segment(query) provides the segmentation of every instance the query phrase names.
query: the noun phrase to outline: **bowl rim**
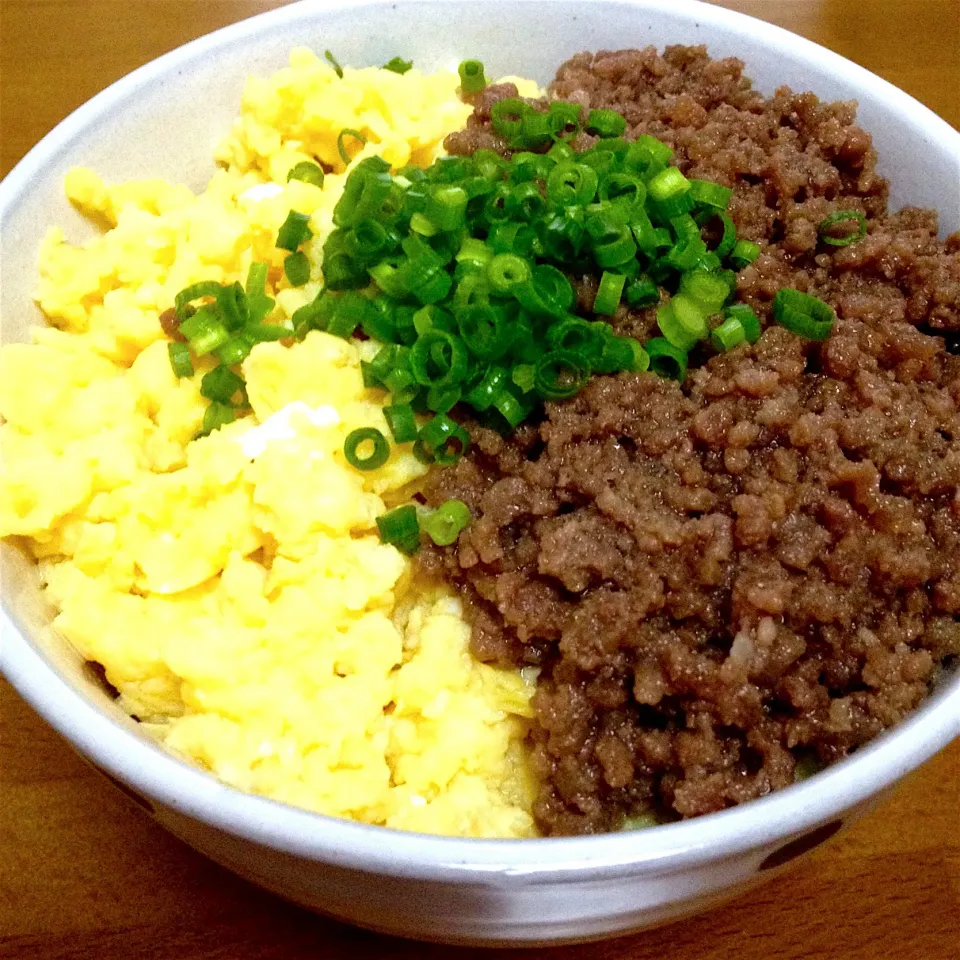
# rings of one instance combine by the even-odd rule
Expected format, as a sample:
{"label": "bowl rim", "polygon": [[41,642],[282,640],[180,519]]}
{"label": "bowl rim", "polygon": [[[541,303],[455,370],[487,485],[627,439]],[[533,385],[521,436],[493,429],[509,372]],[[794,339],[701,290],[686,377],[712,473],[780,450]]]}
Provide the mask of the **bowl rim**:
{"label": "bowl rim", "polygon": [[[811,778],[739,807],[634,833],[528,840],[463,839],[412,833],[325,816],[237,790],[181,760],[135,730],[135,723],[115,720],[67,683],[47,657],[27,639],[27,630],[4,600],[0,623],[0,669],[18,692],[86,757],[134,790],[187,817],[281,853],[389,876],[500,885],[613,878],[642,872],[668,873],[746,853],[796,836],[864,803],[931,757],[960,733],[960,674],[936,692],[907,719],[843,761]],[[128,74],[79,107],[33,147],[0,184],[0,225],[27,187],[35,169],[52,160],[66,143],[139,89],[161,79],[171,69],[229,44],[284,25],[347,9],[382,5],[385,0],[329,0],[321,5],[304,0],[229,25],[183,45]],[[914,98],[849,60],[800,36],[735,11],[692,0],[587,0],[602,5],[621,5],[663,11],[710,26],[737,30],[768,51],[786,50],[794,61],[820,64],[852,89],[870,90],[960,157],[960,133]],[[473,0],[393,0],[397,3],[453,3]],[[540,0],[486,0],[489,4],[544,2]]]}

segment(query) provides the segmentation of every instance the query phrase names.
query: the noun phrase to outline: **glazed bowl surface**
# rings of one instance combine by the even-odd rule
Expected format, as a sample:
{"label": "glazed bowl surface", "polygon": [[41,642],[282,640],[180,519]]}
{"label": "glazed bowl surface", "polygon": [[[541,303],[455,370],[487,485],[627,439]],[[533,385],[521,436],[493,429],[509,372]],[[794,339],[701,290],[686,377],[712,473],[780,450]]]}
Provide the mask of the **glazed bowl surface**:
{"label": "glazed bowl surface", "polygon": [[[85,756],[171,831],[228,868],[311,909],[383,932],[456,943],[523,944],[588,940],[637,930],[699,911],[759,882],[869,809],[889,787],[960,734],[960,675],[947,675],[915,715],[847,760],[802,783],[737,809],[629,834],[527,841],[459,840],[408,834],[322,817],[237,791],[166,753],[115,705],[75,651],[53,632],[34,568],[13,545],[2,545],[2,671],[18,691]],[[960,134],[912,98],[847,60],[792,34],[736,13],[688,0],[328,0],[294,4],[210,34],[145,66],[91,100],[48,135],[0,185],[0,312],[3,342],[25,341],[30,324],[42,320],[33,302],[37,243],[47,225],[60,224],[75,241],[91,230],[63,197],[62,177],[74,164],[92,167],[108,181],[158,175],[200,189],[213,172],[212,151],[236,115],[245,78],[283,67],[290,49],[299,45],[335,50],[342,62],[357,66],[381,64],[399,53],[427,71],[477,56],[491,75],[522,74],[545,84],[562,61],[577,51],[704,43],[713,57],[737,56],[765,94],[784,84],[832,100],[858,100],[860,122],[873,136],[894,207],[910,204],[938,209],[944,236],[960,228]]]}

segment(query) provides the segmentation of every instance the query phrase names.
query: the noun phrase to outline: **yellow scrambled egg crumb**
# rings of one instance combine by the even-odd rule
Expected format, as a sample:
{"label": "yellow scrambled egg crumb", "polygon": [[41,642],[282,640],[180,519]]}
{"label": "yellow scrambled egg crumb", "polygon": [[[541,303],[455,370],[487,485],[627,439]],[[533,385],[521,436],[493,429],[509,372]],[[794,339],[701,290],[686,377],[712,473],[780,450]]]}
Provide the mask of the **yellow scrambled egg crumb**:
{"label": "yellow scrambled egg crumb", "polygon": [[[342,80],[311,52],[297,49],[287,70],[248,83],[239,120],[216,154],[223,167],[202,194],[157,179],[107,186],[90,170],[74,169],[65,180],[69,199],[108,229],[81,247],[51,229],[41,247],[38,301],[52,326],[35,330],[35,342],[0,349],[0,536],[21,536],[38,561],[60,632],[87,658],[102,663],[123,704],[171,747],[237,787],[322,813],[429,833],[513,837],[533,835],[532,786],[523,750],[532,690],[530,678],[475,662],[458,599],[437,587],[413,581],[410,561],[376,536],[375,517],[425,470],[406,446],[394,446],[387,464],[369,474],[355,471],[342,458],[344,436],[359,425],[386,429],[379,395],[363,388],[359,365],[372,346],[313,332],[300,344],[261,343],[242,365],[254,414],[198,440],[205,404],[199,393],[199,377],[175,379],[158,319],[180,289],[201,280],[242,281],[252,261],[268,262],[278,323],[316,295],[322,279],[317,268],[305,288],[287,286],[276,233],[291,208],[311,215],[310,261],[317,264],[345,178],[336,138],[343,128],[359,130],[368,141],[361,154],[381,154],[394,165],[431,162],[470,111],[456,96],[456,75],[345,69]],[[333,169],[321,187],[286,178],[293,165],[316,156]]]}

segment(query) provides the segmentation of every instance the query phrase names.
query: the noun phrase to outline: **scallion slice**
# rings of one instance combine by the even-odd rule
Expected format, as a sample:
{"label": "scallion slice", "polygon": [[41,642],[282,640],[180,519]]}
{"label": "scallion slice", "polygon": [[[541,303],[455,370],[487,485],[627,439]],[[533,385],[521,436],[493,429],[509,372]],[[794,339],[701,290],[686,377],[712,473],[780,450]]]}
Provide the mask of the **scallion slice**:
{"label": "scallion slice", "polygon": [[460,63],[458,69],[461,82],[461,89],[463,93],[468,95],[478,93],[486,87],[487,83],[482,62],[478,60],[470,59]]}
{"label": "scallion slice", "polygon": [[300,287],[305,285],[310,279],[310,264],[308,259],[302,251],[298,251],[287,256],[284,261],[284,272],[287,279],[292,287]]}
{"label": "scallion slice", "polygon": [[210,403],[204,413],[200,435],[207,436],[215,430],[236,420],[237,413],[235,407],[215,401]]}
{"label": "scallion slice", "polygon": [[339,134],[337,138],[337,148],[341,159],[345,166],[349,165],[352,159],[346,149],[345,138],[350,137],[356,140],[362,145],[366,145],[369,141],[360,131],[350,128],[345,128]]}
{"label": "scallion slice", "polygon": [[688,361],[686,352],[674,345],[664,338],[658,337],[649,340],[643,345],[649,357],[649,369],[660,377],[667,379],[674,379],[681,382],[685,379]]}
{"label": "scallion slice", "polygon": [[691,196],[696,203],[720,211],[725,211],[732,195],[732,189],[715,183],[696,179],[689,180]]}
{"label": "scallion slice", "polygon": [[729,256],[730,262],[735,269],[739,270],[753,263],[759,256],[761,249],[759,245],[751,241],[739,239],[734,245]]}
{"label": "scallion slice", "polygon": [[755,343],[761,336],[760,320],[752,308],[745,304],[734,304],[724,309],[724,316],[728,318],[734,318],[739,321],[744,331],[746,340],[750,343]]}
{"label": "scallion slice", "polygon": [[541,397],[550,400],[556,400],[573,396],[585,386],[591,373],[590,365],[583,357],[571,351],[555,350],[543,355],[535,365],[534,387]]}
{"label": "scallion slice", "polygon": [[633,308],[644,308],[658,304],[660,297],[660,290],[656,283],[647,275],[643,275],[627,284],[625,298],[628,305]]}
{"label": "scallion slice", "polygon": [[[839,247],[848,246],[858,242],[867,235],[867,217],[860,211],[847,210],[845,211],[838,211],[826,217],[818,226],[818,236],[826,244]],[[856,221],[857,227],[855,232],[839,236],[834,235],[831,231],[837,224]]]}
{"label": "scallion slice", "polygon": [[445,414],[439,413],[421,428],[419,438],[435,462],[441,465],[453,465],[469,448],[470,438],[466,430]]}
{"label": "scallion slice", "polygon": [[405,60],[397,56],[393,58],[383,65],[382,69],[403,75],[413,67],[413,62],[409,60]]}
{"label": "scallion slice", "polygon": [[773,305],[773,317],[776,322],[791,332],[806,339],[817,341],[827,340],[837,316],[831,307],[823,301],[813,296],[791,288],[783,288],[776,293]]}
{"label": "scallion slice", "polygon": [[344,75],[343,68],[329,49],[323,53],[326,59],[332,66],[338,78],[342,79]]}
{"label": "scallion slice", "polygon": [[531,274],[530,264],[523,258],[513,254],[503,253],[492,257],[486,265],[486,276],[493,291],[498,294],[502,295],[506,294],[517,285],[529,281]]}
{"label": "scallion slice", "polygon": [[179,292],[175,298],[175,307],[178,318],[182,321],[186,316],[187,307],[194,301],[203,298],[216,297],[223,287],[220,283],[213,281],[204,281],[187,287]]}
{"label": "scallion slice", "polygon": [[620,302],[627,278],[622,274],[605,271],[602,275],[592,310],[597,314],[610,315],[615,314]]}
{"label": "scallion slice", "polygon": [[194,372],[194,368],[192,363],[189,346],[185,343],[173,341],[168,344],[168,352],[171,366],[176,377],[180,379],[193,376]]}
{"label": "scallion slice", "polygon": [[186,337],[194,354],[198,356],[203,356],[223,345],[230,337],[230,333],[214,311],[208,307],[202,307],[192,316],[183,321],[180,325],[180,333]]}
{"label": "scallion slice", "polygon": [[726,319],[711,332],[711,341],[717,352],[727,352],[746,340],[746,334],[740,320],[734,316]]}
{"label": "scallion slice", "polygon": [[291,210],[280,228],[276,242],[277,248],[296,253],[300,245],[312,237],[313,233],[309,226],[310,215]]}
{"label": "scallion slice", "polygon": [[322,188],[324,184],[324,173],[321,167],[316,163],[309,161],[303,161],[298,163],[289,170],[287,177],[287,182],[296,180],[308,183]]}
{"label": "scallion slice", "polygon": [[[379,429],[371,427],[354,429],[346,438],[344,445],[344,456],[350,465],[361,471],[369,471],[379,468],[389,459],[390,452],[389,443]],[[371,452],[365,456],[361,453],[360,448],[372,443]]]}
{"label": "scallion slice", "polygon": [[616,111],[608,109],[590,109],[585,127],[587,133],[604,138],[614,138],[622,136],[626,127],[626,122],[624,117]]}
{"label": "scallion slice", "polygon": [[658,202],[663,202],[679,195],[690,191],[692,185],[677,167],[669,167],[656,175],[648,184],[649,197]]}
{"label": "scallion slice", "polygon": [[250,353],[255,342],[246,332],[231,336],[224,344],[212,351],[215,357],[226,366],[233,366],[242,362]]}
{"label": "scallion slice", "polygon": [[201,381],[200,391],[201,395],[207,398],[224,404],[235,405],[234,399],[239,392],[244,392],[244,380],[227,367],[221,365],[206,373]]}
{"label": "scallion slice", "polygon": [[392,545],[406,555],[413,555],[419,550],[421,541],[419,524],[416,509],[413,505],[409,504],[394,509],[378,517],[376,521],[381,541],[385,544]]}
{"label": "scallion slice", "polygon": [[469,524],[472,518],[470,511],[466,504],[459,500],[451,499],[445,502],[434,512],[425,516],[421,521],[421,528],[433,541],[438,546],[448,546],[456,542],[459,535]]}

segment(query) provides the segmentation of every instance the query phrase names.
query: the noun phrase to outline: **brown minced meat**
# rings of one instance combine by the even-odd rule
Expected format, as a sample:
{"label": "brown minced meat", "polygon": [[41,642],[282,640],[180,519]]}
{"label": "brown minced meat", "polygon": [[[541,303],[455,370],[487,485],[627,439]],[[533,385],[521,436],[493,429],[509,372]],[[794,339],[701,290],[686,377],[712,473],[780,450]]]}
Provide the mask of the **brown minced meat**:
{"label": "brown minced meat", "polygon": [[[614,830],[640,811],[691,818],[749,800],[794,782],[800,768],[836,761],[905,717],[927,693],[942,664],[960,651],[960,357],[953,355],[960,329],[960,235],[938,243],[936,214],[916,209],[887,214],[887,190],[868,134],[855,125],[855,107],[781,89],[768,99],[753,90],[738,59],[710,60],[702,47],[577,55],[560,69],[550,95],[624,113],[628,137],[648,132],[670,144],[684,173],[734,187],[730,211],[741,235],[762,244],[760,259],[739,274],[738,297],[755,308],[767,326],[759,343],[703,359],[682,385],[646,374],[596,378],[571,401],[548,404],[544,419],[508,438],[472,423],[473,449],[453,468],[434,472],[426,494],[432,504],[458,496],[476,517],[455,547],[424,552],[421,563],[458,583],[469,601],[474,653],[487,662],[539,666],[533,760],[542,782],[534,813],[546,835]],[[771,299],[782,286],[809,291],[833,305],[839,318],[827,342],[811,344],[769,323]],[[861,210],[869,218],[869,236],[845,249],[818,244],[817,225],[835,209]],[[500,86],[479,99],[469,128],[447,142],[454,153],[501,144],[489,129],[490,101],[516,91]],[[614,325],[644,338],[654,330],[654,311],[620,312]],[[588,277],[579,282],[582,310],[589,311],[594,289]]]}

